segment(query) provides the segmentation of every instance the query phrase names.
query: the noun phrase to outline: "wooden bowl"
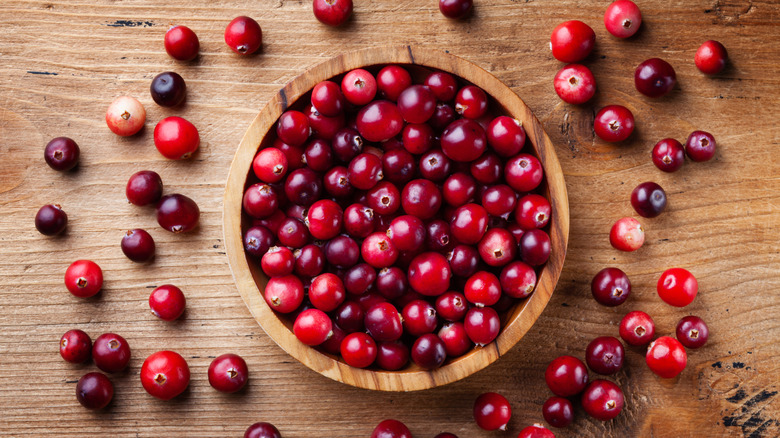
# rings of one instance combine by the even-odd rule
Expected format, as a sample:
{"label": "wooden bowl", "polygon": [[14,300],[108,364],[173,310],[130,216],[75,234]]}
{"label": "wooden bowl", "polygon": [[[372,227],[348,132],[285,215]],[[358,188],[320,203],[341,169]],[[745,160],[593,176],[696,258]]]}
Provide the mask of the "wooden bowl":
{"label": "wooden bowl", "polygon": [[[486,367],[514,346],[532,326],[547,304],[559,278],[566,253],[569,229],[569,210],[566,188],[561,168],[553,147],[541,124],[524,103],[514,92],[491,74],[472,63],[442,52],[418,47],[402,46],[368,49],[344,54],[313,67],[290,82],[271,99],[250,125],[237,150],[228,176],[223,212],[224,236],[229,262],[238,290],[252,314],[264,330],[282,349],[313,370],[331,379],[362,388],[387,391],[413,391],[435,387],[459,380]],[[494,342],[482,348],[476,348],[463,356],[446,362],[442,367],[427,372],[412,364],[400,371],[388,371],[352,368],[335,356],[327,355],[298,341],[292,332],[292,321],[280,317],[266,304],[262,292],[267,281],[258,263],[249,261],[243,247],[242,231],[247,228],[249,220],[242,213],[242,195],[247,186],[253,158],[260,147],[267,146],[275,134],[266,138],[268,132],[272,132],[278,117],[318,83],[357,68],[367,68],[386,64],[404,65],[416,77],[432,68],[449,72],[483,89],[491,96],[496,109],[521,121],[529,140],[545,171],[545,190],[552,207],[552,216],[550,224],[551,256],[539,275],[535,292],[502,315],[502,331]]]}

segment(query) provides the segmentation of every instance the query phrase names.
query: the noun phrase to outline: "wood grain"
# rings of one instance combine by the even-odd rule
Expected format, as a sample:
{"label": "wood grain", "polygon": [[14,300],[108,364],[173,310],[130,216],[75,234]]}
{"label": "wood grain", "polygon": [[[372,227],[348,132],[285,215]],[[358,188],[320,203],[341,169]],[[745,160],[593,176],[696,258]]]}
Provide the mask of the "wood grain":
{"label": "wood grain", "polygon": [[[523,426],[542,420],[540,406],[550,394],[543,381],[544,366],[561,353],[582,357],[587,343],[596,336],[617,334],[616,324],[628,310],[641,309],[654,316],[659,334],[671,334],[680,317],[692,313],[707,319],[711,329],[710,344],[690,354],[688,367],[678,379],[663,382],[646,369],[640,349],[628,351],[627,367],[614,377],[628,397],[624,414],[607,424],[592,420],[576,407],[577,422],[556,436],[713,436],[780,436],[780,346],[780,241],[778,237],[780,193],[778,60],[780,49],[773,41],[780,24],[780,5],[774,0],[703,0],[639,1],[645,21],[637,37],[621,42],[607,34],[600,21],[610,0],[478,1],[470,21],[452,22],[439,15],[434,1],[402,2],[371,0],[357,2],[354,20],[343,29],[327,29],[312,18],[309,1],[191,0],[179,3],[98,0],[90,2],[5,0],[0,5],[0,270],[0,432],[5,436],[194,436],[239,436],[251,422],[274,422],[286,437],[367,437],[375,424],[388,416],[404,421],[417,437],[431,437],[446,429],[461,436],[515,436]],[[411,44],[458,55],[484,68],[513,89],[538,116],[554,144],[566,178],[571,210],[571,240],[562,275],[551,301],[534,326],[509,353],[483,371],[445,387],[405,394],[361,390],[326,379],[292,359],[265,335],[242,302],[230,275],[222,239],[221,208],[229,165],[244,132],[263,105],[300,72],[342,52],[379,44]],[[56,348],[61,333],[79,327],[94,336],[113,330],[129,340],[134,356],[127,374],[113,376],[117,397],[108,410],[94,414],[79,407],[74,396],[75,381],[95,366],[74,367],[60,360]],[[593,103],[579,108],[562,103],[552,91],[552,77],[561,65],[548,54],[548,34],[560,21],[577,18],[592,25],[597,35],[596,51],[587,61],[600,86]],[[145,168],[161,173],[168,192],[190,195],[202,208],[201,226],[194,234],[174,236],[158,228],[151,211],[126,204],[122,190],[129,174]],[[633,214],[627,198],[635,185],[649,179],[664,186],[669,196],[669,210],[656,219],[642,221],[649,239],[638,253],[624,254],[611,250],[606,235],[617,218]],[[144,357],[163,348],[178,350],[189,361],[194,379],[184,396],[166,404],[145,394],[137,377]],[[658,139],[672,137],[682,140],[695,128],[713,132],[720,146],[713,162],[688,164],[676,174],[662,174],[649,162],[649,150]],[[150,133],[157,119],[182,114],[200,128],[202,149],[190,162],[166,162],[153,147]],[[116,137],[103,126],[104,108],[121,93],[135,95],[146,105],[149,120],[143,134],[126,139]],[[668,97],[652,101],[637,94],[632,83],[633,66],[658,55],[676,67],[679,85]],[[206,370],[213,356],[228,352],[242,354],[251,366],[249,388],[235,395],[217,394],[207,383]],[[511,400],[515,415],[506,434],[481,433],[471,419],[471,404],[479,392],[499,390]],[[612,102],[632,109],[639,125],[630,142],[609,146],[593,137],[593,111]],[[654,290],[659,273],[671,266],[687,267],[699,278],[700,294],[689,308],[675,309],[661,303]],[[67,264],[78,258],[93,258],[105,269],[107,286],[98,298],[84,301],[69,296],[61,282]],[[633,296],[619,308],[601,308],[588,294],[591,276],[607,265],[625,269],[634,284]],[[225,47],[221,33],[231,18],[246,13],[263,26],[265,41],[262,54],[240,59]],[[150,288],[175,282],[187,293],[188,309],[183,320],[169,325],[149,315],[146,302]],[[60,135],[72,136],[82,147],[82,163],[75,173],[59,174],[45,167],[40,153],[47,140]],[[186,107],[174,111],[155,106],[147,93],[152,76],[173,69],[188,81]],[[171,23],[187,24],[199,34],[202,54],[194,63],[176,63],[163,52],[162,36]],[[158,242],[156,262],[139,266],[125,259],[119,248],[122,230],[145,227]],[[701,42],[712,37],[727,46],[732,61],[723,74],[709,79],[695,69],[692,56]],[[60,202],[71,217],[67,236],[46,239],[35,231],[32,219],[38,206]]]}

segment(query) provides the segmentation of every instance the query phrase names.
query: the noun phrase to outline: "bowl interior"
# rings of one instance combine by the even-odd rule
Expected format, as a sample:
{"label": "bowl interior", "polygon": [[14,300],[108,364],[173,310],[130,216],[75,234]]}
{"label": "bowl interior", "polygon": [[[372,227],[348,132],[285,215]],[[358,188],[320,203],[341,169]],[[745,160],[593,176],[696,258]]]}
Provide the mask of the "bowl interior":
{"label": "bowl interior", "polygon": [[[430,388],[459,380],[487,366],[515,345],[530,328],[546,306],[561,272],[567,247],[569,224],[568,201],[561,168],[552,145],[540,123],[518,96],[496,78],[474,64],[446,53],[414,47],[404,46],[376,48],[347,53],[318,65],[307,71],[288,84],[273,97],[251,124],[236,153],[229,173],[223,212],[224,235],[229,261],[239,292],[257,321],[278,345],[308,367],[332,379],[363,388],[392,391],[406,391]],[[442,367],[431,371],[423,370],[413,364],[399,371],[352,368],[337,358],[302,344],[292,333],[292,319],[277,314],[268,307],[262,296],[267,280],[257,261],[249,259],[243,248],[242,235],[252,222],[242,212],[242,198],[245,188],[257,181],[251,171],[252,160],[257,151],[271,144],[275,135],[270,135],[280,114],[289,108],[297,108],[317,82],[342,75],[355,68],[364,68],[375,73],[386,64],[396,64],[408,69],[416,83],[421,82],[428,73],[435,70],[446,71],[485,90],[491,97],[491,104],[495,114],[509,115],[521,121],[526,131],[529,145],[544,167],[545,179],[541,188],[551,202],[552,216],[549,227],[552,255],[539,274],[536,289],[531,296],[519,302],[501,315],[502,331],[494,342],[484,347],[474,349],[463,356],[448,360]]]}

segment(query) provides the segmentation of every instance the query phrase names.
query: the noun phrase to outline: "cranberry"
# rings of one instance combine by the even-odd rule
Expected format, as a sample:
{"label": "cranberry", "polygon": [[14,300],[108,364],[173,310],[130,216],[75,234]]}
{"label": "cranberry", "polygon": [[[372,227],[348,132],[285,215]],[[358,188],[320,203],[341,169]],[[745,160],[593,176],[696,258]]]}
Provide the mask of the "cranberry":
{"label": "cranberry", "polygon": [[629,217],[620,218],[612,227],[609,236],[611,245],[616,249],[629,252],[638,250],[643,245],[645,238],[644,231],[641,225],[636,219]]}
{"label": "cranberry", "polygon": [[339,85],[331,81],[323,81],[314,86],[312,92],[311,101],[312,105],[317,112],[327,117],[334,117],[342,114],[345,108],[346,104],[345,100]]}
{"label": "cranberry", "polygon": [[255,257],[262,257],[274,243],[274,236],[272,232],[264,226],[258,225],[248,229],[244,235],[244,247],[246,252]]}
{"label": "cranberry", "polygon": [[594,298],[597,302],[603,305],[612,307],[622,304],[629,296],[631,292],[631,284],[629,278],[622,270],[613,267],[609,267],[598,272],[594,277],[591,283],[591,291]]}
{"label": "cranberry", "polygon": [[659,58],[652,58],[645,61],[638,66],[635,72],[635,87],[641,93],[649,97],[656,98],[663,96],[672,90],[676,82],[676,74],[672,66],[667,62]]}
{"label": "cranberry", "polygon": [[281,226],[287,217],[283,211],[278,210],[270,216],[266,218],[260,219],[253,219],[252,224],[254,226],[262,226],[266,228],[271,232],[272,236],[274,236],[278,233]]}
{"label": "cranberry", "polygon": [[507,163],[504,171],[506,183],[518,192],[528,192],[533,190],[538,187],[542,180],[544,171],[541,164],[538,159],[528,154],[518,154],[510,159]]}
{"label": "cranberry", "polygon": [[488,106],[488,99],[486,93],[479,88],[473,85],[467,85],[459,90],[455,98],[455,109],[457,113],[468,119],[477,119],[481,117],[486,113]]}
{"label": "cranberry", "polygon": [[520,122],[516,119],[506,116],[499,116],[492,120],[487,127],[487,140],[489,144],[497,154],[503,157],[509,157],[517,154],[523,148],[526,138],[526,134]]}
{"label": "cranberry", "polygon": [[696,316],[686,316],[679,321],[676,328],[676,337],[686,348],[697,349],[703,346],[708,341],[709,331],[707,324],[700,318]]}
{"label": "cranberry", "polygon": [[471,12],[473,5],[473,0],[439,0],[439,8],[441,13],[446,17],[453,19],[460,19],[466,17]]}
{"label": "cranberry", "polygon": [[620,105],[610,105],[603,108],[596,114],[594,122],[594,130],[598,137],[607,142],[618,142],[626,140],[634,130],[634,117],[630,110]]}
{"label": "cranberry", "polygon": [[609,33],[618,38],[628,38],[634,35],[640,28],[642,21],[641,11],[635,3],[630,0],[617,0],[607,7],[604,17],[604,24]]}
{"label": "cranberry", "polygon": [[328,263],[338,268],[348,268],[353,266],[357,263],[360,256],[360,248],[356,242],[351,238],[346,236],[340,235],[329,241],[325,249],[325,257]]}
{"label": "cranberry", "polygon": [[618,339],[610,336],[605,336],[597,338],[590,342],[586,350],[586,363],[591,370],[599,374],[606,375],[610,375],[619,371],[623,364],[624,355],[624,348]]}
{"label": "cranberry", "polygon": [[329,143],[322,139],[314,139],[308,143],[304,151],[304,161],[309,168],[317,172],[326,172],[332,167],[333,161],[333,155]]}
{"label": "cranberry", "polygon": [[186,84],[184,80],[178,73],[172,72],[164,72],[157,75],[153,80],[150,87],[150,92],[153,99],[158,105],[165,107],[174,107],[180,105],[184,100],[186,96]]}
{"label": "cranberry", "polygon": [[341,354],[345,362],[352,367],[360,368],[364,368],[373,364],[377,356],[377,346],[375,341],[368,335],[364,333],[356,333],[348,334],[341,343],[340,350]]}
{"label": "cranberry", "polygon": [[619,328],[620,337],[628,344],[634,346],[639,346],[646,345],[651,341],[655,334],[654,322],[650,316],[644,312],[638,311],[632,311],[625,315],[621,320]]}
{"label": "cranberry", "polygon": [[532,266],[540,266],[548,260],[551,250],[551,242],[548,234],[541,230],[536,229],[525,232],[522,237],[520,243],[520,251],[522,260],[526,263]]}
{"label": "cranberry", "polygon": [[274,310],[281,313],[290,313],[297,309],[303,301],[304,295],[304,289],[303,284],[299,278],[293,275],[283,276],[269,279],[264,290],[264,297],[268,305]]}
{"label": "cranberry", "polygon": [[92,347],[92,342],[90,337],[82,330],[69,330],[60,338],[60,356],[66,361],[71,363],[78,364],[85,362],[90,358]]}
{"label": "cranberry", "polygon": [[[476,191],[476,181],[469,175],[462,172],[458,172],[448,177],[442,188],[442,194],[445,202],[451,206],[458,207],[473,201]],[[483,193],[483,207],[485,203],[485,196]],[[495,205],[492,201],[490,205]],[[485,206],[486,210],[489,207]]]}
{"label": "cranberry", "polygon": [[710,160],[715,155],[716,141],[712,135],[704,131],[695,131],[690,134],[685,144],[685,152],[692,161],[701,162]]}
{"label": "cranberry", "polygon": [[452,248],[452,249],[447,256],[453,274],[460,277],[469,277],[477,271],[480,259],[479,251],[471,246],[460,244]]}
{"label": "cranberry", "polygon": [[493,308],[487,307],[474,307],[467,312],[464,319],[464,326],[466,333],[471,341],[479,346],[483,346],[489,344],[498,336],[500,329],[500,320],[497,312]]}
{"label": "cranberry", "polygon": [[282,438],[281,434],[276,427],[269,423],[263,422],[259,422],[253,424],[246,430],[243,438]]}
{"label": "cranberry", "polygon": [[595,43],[595,34],[592,28],[580,21],[576,20],[572,20],[559,24],[553,31],[551,37],[551,47],[553,56],[560,61],[568,63],[573,63],[578,62],[586,58],[591,52]]}
{"label": "cranberry", "polygon": [[424,224],[419,218],[409,215],[403,215],[393,219],[387,232],[387,234],[398,251],[414,251],[422,247],[425,241],[426,231]]}
{"label": "cranberry", "polygon": [[108,108],[105,117],[106,122],[110,130],[116,134],[122,136],[131,136],[137,133],[143,128],[146,118],[146,113],[144,107],[137,99],[127,96],[121,96],[112,102]]}
{"label": "cranberry", "polygon": [[60,234],[66,229],[68,217],[58,204],[50,205],[45,205],[38,210],[35,217],[35,225],[37,230],[42,234],[49,236]]}
{"label": "cranberry", "polygon": [[[294,248],[301,248],[308,243],[311,239],[308,229],[300,220],[292,218],[286,218],[280,225],[277,235],[278,240],[282,245]],[[245,247],[247,247],[247,251],[257,256],[262,256],[263,252],[260,247],[254,251],[250,251],[249,243],[245,237]],[[270,247],[273,243],[272,235],[269,240],[266,241],[264,246]],[[254,227],[247,231],[247,237],[250,231],[258,227]]]}
{"label": "cranberry", "polygon": [[[502,228],[492,228],[487,231],[478,246],[479,253],[483,261],[490,266],[497,267],[503,266],[515,259],[517,246],[514,238],[510,232]],[[499,292],[501,287],[497,285]]]}
{"label": "cranberry", "polygon": [[339,26],[342,24],[351,16],[353,8],[353,4],[352,0],[313,0],[313,12],[318,21],[324,24],[332,26]]}
{"label": "cranberry", "polygon": [[288,170],[295,170],[300,168],[304,166],[303,159],[303,149],[298,146],[292,146],[284,142],[277,138],[274,142],[273,147],[280,150],[285,156],[287,160],[288,164]]}
{"label": "cranberry", "polygon": [[652,160],[656,167],[665,172],[675,172],[684,164],[685,152],[681,143],[674,139],[668,138],[660,141],[655,145],[652,151]]}
{"label": "cranberry", "polygon": [[403,149],[396,149],[385,152],[382,157],[383,165],[382,171],[383,175],[383,179],[395,184],[404,184],[413,178],[415,171],[415,160],[411,153]]}
{"label": "cranberry", "polygon": [[363,241],[361,248],[361,254],[364,260],[370,265],[376,268],[383,268],[388,267],[395,263],[398,257],[398,251],[397,249],[386,233],[377,232],[370,235]]}
{"label": "cranberry", "polygon": [[361,204],[352,204],[345,210],[343,222],[345,231],[352,236],[360,238],[366,237],[373,232],[375,225],[375,215],[373,209]]}
{"label": "cranberry", "polygon": [[517,201],[517,209],[515,212],[515,218],[518,224],[526,230],[540,228],[544,228],[549,222],[551,215],[551,206],[549,202],[545,197],[535,194],[530,194],[524,196]]}
{"label": "cranberry", "polygon": [[412,85],[412,79],[408,71],[401,67],[394,65],[390,65],[381,69],[377,75],[376,79],[377,83],[377,87],[381,97],[393,101],[397,101],[402,92]]}
{"label": "cranberry", "polygon": [[439,101],[446,102],[450,101],[455,97],[457,90],[457,81],[451,74],[444,72],[432,72],[425,79],[424,83],[434,94]]}
{"label": "cranberry", "polygon": [[97,367],[103,371],[111,373],[119,372],[125,369],[130,361],[131,351],[128,343],[124,338],[116,334],[110,333],[106,333],[95,339],[92,349],[92,357]]}
{"label": "cranberry", "polygon": [[438,333],[439,338],[443,341],[446,354],[451,357],[457,357],[461,356],[471,349],[473,345],[467,334],[463,323],[459,322],[452,322],[444,324]]}
{"label": "cranberry", "polygon": [[443,220],[438,219],[429,222],[426,226],[427,233],[426,242],[426,247],[430,250],[442,253],[447,251],[453,248],[457,242],[452,238],[449,224]]}
{"label": "cranberry", "polygon": [[435,309],[438,315],[448,321],[454,322],[462,320],[465,316],[468,310],[468,305],[464,295],[458,292],[450,291],[438,296],[435,303]]}
{"label": "cranberry", "polygon": [[598,379],[590,383],[583,393],[581,401],[584,410],[592,417],[602,421],[607,421],[616,417],[621,411],[624,405],[624,397],[620,388],[614,382]]}
{"label": "cranberry", "polygon": [[492,152],[487,152],[471,163],[470,170],[473,177],[481,184],[492,184],[496,183],[501,179],[503,168],[503,164],[500,158]]}
{"label": "cranberry", "polygon": [[426,179],[436,182],[440,182],[447,178],[451,173],[452,163],[440,149],[436,148],[428,151],[420,158],[420,174]]}
{"label": "cranberry", "polygon": [[296,337],[303,343],[310,346],[320,345],[332,336],[332,322],[326,313],[318,309],[306,309],[299,314],[295,320],[293,330]]}
{"label": "cranberry", "polygon": [[458,162],[469,162],[479,158],[486,149],[487,145],[487,137],[485,131],[477,122],[467,119],[458,119],[448,125],[443,132],[441,136],[441,147],[444,154],[451,159]]}
{"label": "cranberry", "polygon": [[321,179],[311,170],[307,168],[301,168],[290,173],[285,182],[284,190],[286,196],[290,202],[303,206],[310,205],[320,198],[322,187]]}
{"label": "cranberry", "polygon": [[374,305],[366,312],[364,321],[366,329],[371,336],[377,341],[383,342],[386,341],[394,341],[400,338],[403,332],[403,327],[401,317],[396,308],[391,303],[379,303]]}
{"label": "cranberry", "polygon": [[443,364],[447,356],[444,342],[435,334],[428,333],[421,336],[415,341],[411,349],[411,357],[414,363],[424,370],[430,370],[438,368]]}
{"label": "cranberry", "polygon": [[357,129],[361,136],[367,140],[373,142],[379,142],[387,140],[399,134],[403,127],[403,121],[402,114],[398,107],[390,101],[382,100],[378,100],[370,103],[361,109],[357,116]]}
{"label": "cranberry", "polygon": [[393,419],[388,419],[379,423],[371,434],[370,438],[412,438],[412,435],[408,428],[401,422]]}
{"label": "cranberry", "polygon": [[345,127],[346,123],[346,119],[344,114],[340,114],[334,117],[328,117],[321,114],[311,105],[308,105],[304,110],[304,114],[307,118],[310,130],[310,135],[320,139],[331,141],[339,131]]}
{"label": "cranberry", "polygon": [[343,214],[341,207],[333,201],[325,199],[316,202],[308,209],[307,216],[307,223],[310,233],[315,239],[328,240],[338,235],[341,229]]}
{"label": "cranberry", "polygon": [[76,388],[76,397],[80,404],[86,408],[96,410],[106,407],[111,401],[113,397],[114,391],[113,385],[109,379],[101,373],[97,372],[92,372],[86,374],[79,379]]}
{"label": "cranberry", "polygon": [[290,275],[293,272],[296,260],[292,251],[286,247],[279,247],[275,246],[269,248],[265,254],[261,257],[261,267],[264,273],[270,277],[278,277]]}
{"label": "cranberry", "polygon": [[251,186],[245,191],[243,198],[243,210],[252,217],[260,219],[268,217],[277,211],[280,202],[279,197],[275,189],[270,185],[263,183],[259,183]]}
{"label": "cranberry", "polygon": [[140,171],[133,174],[129,179],[126,188],[126,196],[129,202],[138,206],[143,206],[155,203],[162,197],[163,185],[161,178],[155,171]]}
{"label": "cranberry", "polygon": [[409,334],[416,336],[420,336],[424,334],[431,333],[436,329],[437,321],[436,311],[430,303],[424,300],[413,300],[404,307],[402,311],[402,317],[404,330]]}
{"label": "cranberry", "polygon": [[147,357],[142,366],[140,376],[142,385],[149,394],[157,398],[164,400],[168,400],[173,398],[184,392],[188,385],[190,380],[190,371],[187,363],[181,355],[172,351],[159,351]]}
{"label": "cranberry", "polygon": [[415,257],[410,264],[408,271],[409,282],[411,287],[417,292],[427,296],[438,296],[448,290],[450,284],[451,272],[449,264],[447,260],[443,255],[433,252],[425,252]]}
{"label": "cranberry", "polygon": [[295,258],[294,267],[294,271],[298,276],[313,277],[319,275],[324,270],[325,264],[325,255],[322,249],[318,246],[314,244],[308,244],[293,252]]}
{"label": "cranberry", "polygon": [[570,397],[581,393],[585,388],[588,382],[588,371],[582,361],[572,356],[563,355],[557,358],[550,363],[545,372],[545,379],[548,386],[553,393],[561,397]]}
{"label": "cranberry", "polygon": [[154,289],[150,295],[149,300],[149,304],[152,314],[166,321],[171,321],[175,320],[181,316],[185,310],[186,302],[184,294],[178,287],[171,285],[163,285]]}
{"label": "cranberry", "polygon": [[143,229],[134,229],[126,232],[123,237],[121,243],[121,248],[124,254],[131,260],[137,262],[145,262],[150,260],[154,257],[155,249],[155,244],[151,235]]}
{"label": "cranberry", "polygon": [[336,309],[334,319],[338,327],[342,329],[347,334],[365,331],[364,319],[365,313],[359,303],[355,301],[346,301]]}
{"label": "cranberry", "polygon": [[520,431],[518,438],[555,438],[554,434],[543,426],[539,424],[535,424],[526,427]]}
{"label": "cranberry", "polygon": [[373,100],[377,91],[377,83],[375,78],[367,71],[363,69],[356,69],[347,73],[344,77],[341,84],[342,93],[349,102],[355,105],[361,106],[367,104]]}
{"label": "cranberry", "polygon": [[428,124],[438,132],[440,132],[456,119],[457,113],[451,105],[442,103],[437,103],[433,116],[429,119]]}
{"label": "cranberry", "polygon": [[402,145],[407,151],[413,154],[422,154],[431,149],[436,141],[434,130],[428,124],[407,124],[402,132]]}
{"label": "cranberry", "polygon": [[401,369],[408,363],[410,356],[409,348],[404,344],[400,342],[383,342],[378,345],[376,361],[376,365],[382,369],[390,371],[395,371]]}
{"label": "cranberry", "polygon": [[657,283],[657,291],[660,298],[666,303],[676,307],[684,307],[692,303],[696,296],[698,291],[698,283],[695,277],[688,271],[682,268],[672,268],[665,271],[662,274]]}
{"label": "cranberry", "polygon": [[65,137],[57,137],[48,142],[44,151],[44,158],[47,164],[53,169],[59,171],[67,171],[76,167],[79,161],[80,153],[80,149],[76,142],[69,138]]}
{"label": "cranberry", "polygon": [[471,203],[460,207],[455,211],[454,218],[450,224],[450,230],[457,241],[466,244],[475,244],[481,241],[487,230],[488,222],[488,214],[484,207],[480,205]]}
{"label": "cranberry", "polygon": [[554,396],[548,399],[543,405],[542,410],[544,419],[551,425],[558,428],[565,428],[573,422],[574,416],[572,404],[568,399]]}
{"label": "cranberry", "polygon": [[248,369],[245,360],[239,356],[234,354],[224,354],[215,358],[211,363],[208,369],[208,379],[211,386],[218,391],[228,393],[237,392],[245,386],[248,378]]}
{"label": "cranberry", "polygon": [[529,296],[535,289],[537,278],[535,271],[531,266],[519,261],[515,261],[505,266],[501,272],[500,278],[500,282],[502,290],[507,296],[520,299]]}
{"label": "cranberry", "polygon": [[474,418],[478,426],[484,430],[490,431],[497,430],[505,431],[512,415],[512,409],[507,399],[503,396],[494,392],[487,392],[479,396],[475,401],[473,410]]}
{"label": "cranberry", "polygon": [[306,115],[298,111],[290,110],[284,112],[279,118],[276,128],[276,132],[278,136],[283,142],[292,146],[301,146],[306,142],[310,135],[310,127],[309,120]]}
{"label": "cranberry", "polygon": [[346,290],[342,281],[339,277],[331,273],[324,273],[313,278],[309,290],[308,296],[311,302],[316,308],[326,312],[330,312],[336,309],[346,299]]}
{"label": "cranberry", "polygon": [[193,229],[197,226],[200,214],[200,211],[196,203],[191,199],[183,195],[177,194],[163,196],[157,204],[156,211],[157,220],[161,227],[173,233],[187,232]]}
{"label": "cranberry", "polygon": [[632,192],[631,197],[631,203],[636,212],[641,216],[648,218],[656,217],[662,213],[666,206],[667,200],[665,191],[657,184],[653,182],[640,183]]}
{"label": "cranberry", "polygon": [[418,124],[425,123],[434,114],[436,105],[436,97],[430,89],[423,85],[414,85],[406,87],[398,96],[397,101],[398,109],[406,122]]}
{"label": "cranberry", "polygon": [[188,121],[180,117],[172,116],[162,120],[155,126],[154,133],[154,143],[159,152],[165,157],[169,159],[187,159],[198,149],[200,140],[198,131],[194,125]]}
{"label": "cranberry", "polygon": [[260,26],[254,19],[244,16],[240,16],[233,19],[226,28],[224,34],[225,43],[236,53],[243,55],[248,55],[257,51],[262,46],[262,31]]}
{"label": "cranberry", "polygon": [[348,180],[348,169],[342,166],[335,166],[326,172],[324,177],[323,184],[325,191],[332,196],[338,198],[344,198],[350,195],[354,191]]}
{"label": "cranberry", "polygon": [[92,297],[99,292],[102,287],[103,281],[103,276],[101,268],[94,262],[87,260],[79,260],[72,263],[65,272],[65,284],[69,292],[75,296],[82,298]]}
{"label": "cranberry", "polygon": [[699,47],[695,55],[695,65],[701,72],[710,75],[715,75],[719,73],[725,68],[728,56],[726,49],[720,42],[712,40],[708,40]]}
{"label": "cranberry", "polygon": [[678,376],[684,369],[687,363],[687,355],[684,347],[678,340],[668,336],[661,336],[650,344],[646,356],[646,362],[648,366],[654,373],[660,377],[669,379]]}
{"label": "cranberry", "polygon": [[496,304],[501,296],[501,288],[499,280],[494,274],[484,271],[480,271],[470,277],[466,282],[464,292],[466,299],[470,302],[480,307],[489,306]]}
{"label": "cranberry", "polygon": [[382,159],[373,154],[369,153],[363,153],[352,159],[349,164],[348,173],[348,180],[351,186],[355,187],[362,190],[368,190],[374,187],[383,177],[382,170]]}
{"label": "cranberry", "polygon": [[578,64],[568,64],[559,70],[554,78],[554,88],[559,97],[566,103],[578,105],[583,104],[590,100],[595,95],[596,87],[596,81],[590,69],[584,65]]}
{"label": "cranberry", "polygon": [[416,179],[407,183],[402,192],[401,202],[403,210],[407,214],[415,216],[423,220],[433,217],[438,211],[441,206],[442,198],[440,190],[433,182],[423,179]]}
{"label": "cranberry", "polygon": [[186,26],[178,25],[170,28],[166,33],[164,39],[164,46],[167,53],[175,59],[182,61],[189,61],[193,59],[198,55],[199,47],[199,41],[196,34]]}

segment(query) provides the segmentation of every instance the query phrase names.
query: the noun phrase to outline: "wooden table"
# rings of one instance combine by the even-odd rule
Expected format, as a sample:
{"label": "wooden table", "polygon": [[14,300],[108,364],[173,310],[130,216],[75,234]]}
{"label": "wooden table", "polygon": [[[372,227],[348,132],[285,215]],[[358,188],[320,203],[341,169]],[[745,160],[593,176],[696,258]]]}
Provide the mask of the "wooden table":
{"label": "wooden table", "polygon": [[[434,0],[407,2],[357,0],[353,21],[343,29],[328,29],[313,18],[310,1],[94,1],[90,2],[3,0],[0,13],[0,309],[0,434],[11,436],[74,436],[205,437],[240,436],[251,422],[271,421],[288,437],[367,437],[376,423],[390,416],[405,422],[417,437],[432,437],[445,429],[463,437],[488,436],[514,437],[523,426],[542,421],[541,405],[550,395],[542,376],[547,363],[563,353],[583,357],[586,344],[599,335],[617,335],[617,325],[624,313],[638,308],[654,316],[659,334],[671,334],[680,317],[696,313],[709,323],[712,338],[702,350],[689,352],[688,367],[678,379],[657,379],[645,366],[641,349],[628,349],[626,367],[614,377],[627,395],[626,409],[617,419],[604,423],[589,419],[578,406],[576,422],[557,436],[778,436],[780,432],[780,323],[780,214],[779,45],[780,5],[774,0],[640,1],[645,21],[637,37],[622,42],[608,35],[601,22],[607,2],[478,0],[473,18],[464,22],[448,21],[438,11]],[[233,153],[250,121],[277,90],[303,70],[343,51],[390,43],[423,45],[451,52],[483,66],[514,89],[538,115],[557,148],[566,175],[571,206],[571,240],[562,278],[546,311],[510,354],[470,378],[441,388],[409,394],[369,392],[327,380],[290,358],[263,333],[238,295],[227,264],[222,239],[221,213],[224,185]],[[73,394],[76,380],[95,366],[73,366],[60,359],[56,346],[62,332],[79,327],[93,336],[114,331],[129,340],[134,354],[128,372],[111,376],[117,391],[111,407],[99,413],[80,408]],[[549,34],[556,24],[569,19],[582,19],[597,31],[597,48],[588,61],[601,88],[593,103],[577,108],[561,102],[552,89],[552,77],[561,65],[548,53]],[[203,212],[198,232],[175,236],[157,227],[152,210],[128,205],[123,192],[128,175],[144,168],[161,173],[168,193],[179,192],[195,198]],[[606,237],[614,220],[633,213],[628,195],[639,182],[656,181],[667,189],[670,207],[661,217],[644,221],[648,242],[634,254],[612,250]],[[141,387],[138,376],[143,358],[159,349],[173,349],[187,357],[193,376],[189,391],[169,403],[152,399]],[[653,167],[648,153],[655,142],[668,136],[683,140],[695,128],[713,132],[720,145],[714,161],[687,164],[678,173],[664,174]],[[152,145],[152,129],[157,119],[182,114],[201,130],[201,151],[189,162],[164,160]],[[662,57],[675,65],[679,84],[669,96],[654,101],[639,95],[631,82],[635,65],[650,57]],[[247,390],[223,396],[209,387],[205,372],[212,358],[229,351],[245,356],[252,374]],[[145,104],[149,119],[142,134],[124,139],[109,132],[103,120],[106,105],[123,93],[136,96]],[[638,127],[630,142],[610,146],[593,137],[594,110],[606,104],[622,104],[634,111]],[[654,284],[662,271],[672,266],[686,267],[698,277],[701,293],[691,306],[677,310],[659,301]],[[508,433],[479,432],[470,415],[474,397],[489,389],[506,394],[515,409]],[[628,302],[617,308],[601,307],[589,295],[591,277],[605,266],[617,266],[629,273],[635,288]],[[68,263],[81,258],[95,259],[105,271],[105,290],[95,299],[80,300],[66,292],[61,280]],[[255,17],[264,28],[263,54],[242,58],[229,51],[221,36],[228,21],[239,14]],[[189,299],[185,317],[173,324],[158,320],[148,312],[147,299],[150,289],[167,282],[181,286]],[[171,69],[185,77],[189,94],[184,109],[168,110],[154,104],[147,91],[153,75]],[[195,63],[176,62],[163,51],[162,36],[173,23],[189,25],[201,39],[201,56]],[[77,140],[83,155],[78,171],[62,174],[47,168],[41,154],[48,139],[65,135]],[[155,262],[140,266],[125,258],[118,247],[123,230],[139,227],[150,230],[159,245]],[[731,61],[725,72],[711,79],[699,73],[692,62],[696,47],[712,37],[728,47]],[[71,218],[66,236],[45,238],[32,226],[35,210],[45,203],[61,203]]]}

